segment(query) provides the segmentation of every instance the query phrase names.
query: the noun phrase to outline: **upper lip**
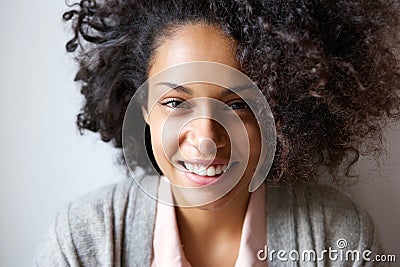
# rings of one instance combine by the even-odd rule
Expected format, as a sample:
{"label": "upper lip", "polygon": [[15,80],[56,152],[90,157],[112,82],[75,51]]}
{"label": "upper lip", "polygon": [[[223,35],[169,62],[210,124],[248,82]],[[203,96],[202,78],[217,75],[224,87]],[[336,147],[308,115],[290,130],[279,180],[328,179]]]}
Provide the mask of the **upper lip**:
{"label": "upper lip", "polygon": [[192,159],[188,160],[180,160],[183,162],[191,164],[209,165],[227,165],[229,162],[229,160],[221,159],[211,159],[207,160],[203,159]]}

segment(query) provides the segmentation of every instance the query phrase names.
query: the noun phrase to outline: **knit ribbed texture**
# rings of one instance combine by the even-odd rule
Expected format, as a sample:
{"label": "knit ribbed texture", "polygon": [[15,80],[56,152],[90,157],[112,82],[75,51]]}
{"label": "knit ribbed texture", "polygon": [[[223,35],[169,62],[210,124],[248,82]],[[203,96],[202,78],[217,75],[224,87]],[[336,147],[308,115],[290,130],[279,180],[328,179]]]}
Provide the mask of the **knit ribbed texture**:
{"label": "knit ribbed texture", "polygon": [[[133,180],[127,179],[106,187],[73,201],[59,213],[46,238],[39,249],[34,265],[36,267],[76,266],[88,267],[93,266],[136,266],[141,267],[150,266],[155,215],[156,211],[156,200],[150,196],[155,195],[158,185],[158,179],[153,176],[144,176],[139,180],[141,189]],[[336,190],[326,186],[317,185],[312,187],[309,194],[299,188],[288,188],[283,186],[273,187],[267,187],[266,209],[267,231],[266,243],[269,251],[274,250],[284,250],[288,252],[295,250],[301,252],[306,249],[313,249],[318,253],[324,249],[337,249],[337,240],[343,238],[347,241],[346,249],[352,249],[362,251],[368,249],[378,254],[382,253],[374,226],[368,214],[360,209],[346,196]],[[325,261],[289,261],[283,262],[278,260],[275,253],[275,258],[267,263],[271,266],[380,266],[374,262],[330,261],[326,255]]]}

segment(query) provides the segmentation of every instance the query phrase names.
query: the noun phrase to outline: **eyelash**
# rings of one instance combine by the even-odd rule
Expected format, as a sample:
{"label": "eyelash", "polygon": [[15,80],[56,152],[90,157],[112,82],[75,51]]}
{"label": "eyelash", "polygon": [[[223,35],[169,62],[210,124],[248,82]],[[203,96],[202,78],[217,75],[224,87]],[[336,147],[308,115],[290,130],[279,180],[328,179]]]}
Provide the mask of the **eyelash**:
{"label": "eyelash", "polygon": [[[182,105],[185,101],[186,102],[185,100],[177,99],[173,98],[175,99],[168,99],[160,102],[161,105],[166,106],[169,108],[174,109],[179,108],[183,108]],[[178,103],[178,104],[171,106],[169,106],[173,103]],[[182,107],[179,107],[180,106]]]}
{"label": "eyelash", "polygon": [[[174,99],[168,99],[160,102],[160,103],[162,106],[166,106],[171,109],[186,108],[190,108],[187,103],[185,106],[185,100],[178,99],[172,98]],[[242,110],[249,109],[249,107],[247,103],[245,101],[241,100],[234,100],[230,104],[226,104],[231,108],[225,108],[225,110]],[[231,106],[236,104],[240,104],[242,106],[238,108],[232,108]]]}
{"label": "eyelash", "polygon": [[242,106],[239,108],[230,108],[233,110],[245,110],[249,109],[249,107],[247,103],[243,100],[235,100],[233,101],[229,104],[227,105],[230,106],[235,104],[239,104]]}

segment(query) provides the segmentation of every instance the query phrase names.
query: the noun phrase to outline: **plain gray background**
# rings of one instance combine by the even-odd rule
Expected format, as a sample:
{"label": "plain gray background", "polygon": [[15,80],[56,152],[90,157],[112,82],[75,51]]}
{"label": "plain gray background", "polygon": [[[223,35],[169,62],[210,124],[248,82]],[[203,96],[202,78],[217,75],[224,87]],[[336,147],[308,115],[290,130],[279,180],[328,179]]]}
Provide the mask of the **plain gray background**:
{"label": "plain gray background", "polygon": [[[1,60],[0,69],[0,121],[1,125],[0,138],[1,157],[0,206],[0,266],[30,266],[36,249],[43,235],[53,220],[58,209],[77,196],[106,184],[118,181],[124,177],[124,172],[115,162],[117,152],[108,144],[101,143],[96,135],[79,136],[75,126],[75,115],[79,111],[81,99],[78,86],[73,83],[75,65],[64,49],[65,42],[71,35],[61,21],[62,12],[65,10],[64,1],[26,1],[18,0],[4,2],[0,11]],[[384,247],[391,253],[395,253],[400,263],[400,193],[400,156],[400,126],[388,131],[385,144],[388,148],[388,155],[380,160],[381,168],[367,158],[362,160],[359,167],[361,176],[365,179],[356,186],[348,189],[354,200],[369,211],[378,226]]]}

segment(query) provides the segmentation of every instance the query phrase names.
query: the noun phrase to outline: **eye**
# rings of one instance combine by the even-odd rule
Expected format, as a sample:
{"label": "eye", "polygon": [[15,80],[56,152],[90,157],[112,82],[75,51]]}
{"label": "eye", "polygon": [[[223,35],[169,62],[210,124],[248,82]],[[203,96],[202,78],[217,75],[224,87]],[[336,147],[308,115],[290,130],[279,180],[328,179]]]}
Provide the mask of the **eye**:
{"label": "eye", "polygon": [[230,107],[225,109],[240,110],[245,109],[249,109],[249,107],[247,103],[243,100],[236,100],[231,102],[230,101],[227,105]]}
{"label": "eye", "polygon": [[188,104],[188,102],[184,100],[176,99],[167,99],[165,100],[160,102],[160,104],[169,108],[173,109],[182,108],[186,109],[190,108],[190,104]]}

